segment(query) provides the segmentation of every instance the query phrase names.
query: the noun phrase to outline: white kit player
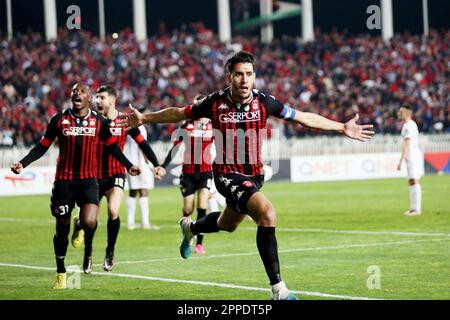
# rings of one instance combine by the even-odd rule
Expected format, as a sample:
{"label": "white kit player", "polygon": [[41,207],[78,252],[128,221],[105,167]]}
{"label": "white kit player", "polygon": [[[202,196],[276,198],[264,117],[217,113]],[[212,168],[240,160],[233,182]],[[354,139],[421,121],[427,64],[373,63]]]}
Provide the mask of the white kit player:
{"label": "white kit player", "polygon": [[412,119],[413,110],[411,106],[407,105],[403,105],[399,110],[399,117],[404,123],[402,127],[401,135],[403,142],[402,154],[399,162],[397,168],[400,171],[402,167],[403,161],[406,161],[408,177],[410,197],[410,209],[403,214],[407,216],[416,216],[421,214],[421,201],[422,195],[421,186],[419,183],[419,179],[424,175],[424,157],[419,145],[419,133],[417,125]]}
{"label": "white kit player", "polygon": [[[148,230],[160,230],[158,226],[150,224],[149,219],[149,211],[148,190],[154,188],[154,178],[152,170],[150,169],[148,161],[136,142],[128,137],[127,138],[124,154],[125,153],[129,159],[133,159],[134,163],[139,164],[140,168],[142,168],[141,174],[138,179],[133,179],[134,177],[127,175],[127,179],[129,186],[129,196],[127,200],[127,226],[130,231],[136,228],[135,220],[136,202],[136,197],[139,196],[139,204],[141,215],[141,228]],[[158,167],[158,172],[155,172],[156,178],[160,180],[165,175],[165,171],[162,167]],[[143,125],[138,128],[146,140],[147,138],[147,132]]]}
{"label": "white kit player", "polygon": [[[217,190],[213,179],[211,184],[210,191],[210,197],[208,201],[209,211],[210,212],[214,212],[219,211],[219,205],[223,210],[226,206],[226,201],[225,197],[220,194]],[[210,150],[211,154],[211,158],[215,160],[216,154],[215,143],[214,145],[213,143]]]}

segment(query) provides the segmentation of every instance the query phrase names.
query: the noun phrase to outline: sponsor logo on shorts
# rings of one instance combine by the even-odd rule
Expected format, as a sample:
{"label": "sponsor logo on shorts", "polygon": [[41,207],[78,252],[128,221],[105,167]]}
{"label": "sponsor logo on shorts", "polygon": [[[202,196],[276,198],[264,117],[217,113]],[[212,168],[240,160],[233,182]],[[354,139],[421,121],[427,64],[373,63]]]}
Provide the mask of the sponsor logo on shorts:
{"label": "sponsor logo on shorts", "polygon": [[244,181],[242,184],[246,187],[250,188],[254,186],[254,183],[250,181]]}

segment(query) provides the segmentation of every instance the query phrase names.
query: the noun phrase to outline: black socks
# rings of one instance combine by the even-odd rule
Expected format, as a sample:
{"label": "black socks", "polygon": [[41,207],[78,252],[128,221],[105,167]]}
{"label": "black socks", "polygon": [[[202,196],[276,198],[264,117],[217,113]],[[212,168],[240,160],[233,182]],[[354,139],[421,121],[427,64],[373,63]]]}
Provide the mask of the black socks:
{"label": "black socks", "polygon": [[220,231],[220,229],[217,224],[218,219],[220,215],[220,212],[212,212],[204,217],[204,218],[198,220],[194,223],[191,226],[191,230],[194,235],[198,235],[200,233],[212,233]]}
{"label": "black socks", "polygon": [[85,233],[85,255],[89,256],[90,255],[92,254],[92,244],[94,235],[97,228],[97,222],[95,222],[95,227],[92,229],[82,226]]}
{"label": "black socks", "polygon": [[58,273],[62,273],[66,272],[64,261],[69,241],[68,240],[68,236],[70,232],[70,224],[65,225],[57,223],[56,228],[56,232],[53,238],[54,250],[56,260],[57,270]]}
{"label": "black socks", "polygon": [[275,235],[275,227],[266,227],[258,226],[256,238],[257,245],[259,253],[270,281],[270,284],[273,285],[281,281],[280,271],[278,255],[277,241]]}
{"label": "black socks", "polygon": [[117,237],[119,232],[120,226],[120,218],[118,217],[117,219],[113,220],[109,218],[107,222],[107,237],[108,244],[106,249],[106,253],[113,253]]}
{"label": "black socks", "polygon": [[[197,221],[205,217],[206,215],[206,209],[203,209],[197,208]],[[203,239],[204,235],[201,233],[197,235],[197,244],[200,245],[202,244]]]}

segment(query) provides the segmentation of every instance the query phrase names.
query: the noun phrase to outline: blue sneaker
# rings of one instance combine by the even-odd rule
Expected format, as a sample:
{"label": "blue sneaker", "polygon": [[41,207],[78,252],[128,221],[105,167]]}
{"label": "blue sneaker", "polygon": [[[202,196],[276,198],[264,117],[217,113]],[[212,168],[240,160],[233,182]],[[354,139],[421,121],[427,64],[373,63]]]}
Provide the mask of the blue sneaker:
{"label": "blue sneaker", "polygon": [[283,299],[286,300],[300,300],[298,297],[291,292],[289,291],[287,299]]}
{"label": "blue sneaker", "polygon": [[180,245],[180,253],[182,258],[185,259],[189,258],[191,254],[195,237],[190,228],[192,221],[189,217],[182,217],[179,222],[181,229],[183,237],[181,242]]}

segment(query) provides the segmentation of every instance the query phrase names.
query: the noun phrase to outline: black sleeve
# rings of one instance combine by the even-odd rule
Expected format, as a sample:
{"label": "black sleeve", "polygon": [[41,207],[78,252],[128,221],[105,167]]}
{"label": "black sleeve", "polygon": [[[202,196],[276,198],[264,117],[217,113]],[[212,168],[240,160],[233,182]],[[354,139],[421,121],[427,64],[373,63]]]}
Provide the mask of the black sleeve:
{"label": "black sleeve", "polygon": [[159,165],[157,158],[153,150],[150,146],[146,140],[144,140],[138,144],[141,149],[148,160],[152,163],[154,167],[158,167]]}
{"label": "black sleeve", "polygon": [[19,161],[23,166],[25,168],[31,163],[37,160],[43,156],[49,148],[57,136],[58,128],[57,124],[60,117],[60,113],[56,113],[49,121],[49,123],[45,133],[40,142],[36,145],[33,148],[24,158]]}
{"label": "black sleeve", "polygon": [[177,153],[181,144],[183,141],[186,134],[186,130],[185,130],[189,123],[192,123],[188,120],[184,122],[172,133],[172,137],[174,137],[174,143],[172,147],[169,151],[162,165],[163,168],[165,168],[169,165],[173,158]]}
{"label": "black sleeve", "polygon": [[165,168],[169,165],[173,158],[175,156],[179,149],[180,143],[177,143],[176,145],[175,143],[169,151],[162,165],[163,168]]}
{"label": "black sleeve", "polygon": [[114,144],[108,145],[106,146],[107,150],[123,165],[128,169],[126,170],[130,169],[133,165],[123,153],[120,149],[120,148],[117,142],[112,143]]}
{"label": "black sleeve", "polygon": [[36,144],[31,151],[22,159],[19,161],[23,166],[24,168],[28,166],[31,163],[37,160],[43,156],[49,148],[44,146],[40,143]]}
{"label": "black sleeve", "polygon": [[98,116],[98,121],[100,121],[100,127],[99,136],[100,140],[104,141],[106,145],[109,145],[113,143],[113,141],[116,141],[116,139],[111,133],[108,121],[103,116],[99,115]]}
{"label": "black sleeve", "polygon": [[271,115],[279,118],[283,118],[282,114],[283,112],[284,105],[274,97],[270,95],[269,96],[264,94],[260,93],[260,99],[263,103],[269,115]]}
{"label": "black sleeve", "polygon": [[159,164],[156,156],[154,152],[142,134],[139,128],[134,128],[130,130],[129,129],[128,133],[135,141],[143,152],[146,157],[153,165],[155,167],[159,166]]}
{"label": "black sleeve", "polygon": [[188,119],[195,120],[202,118],[207,118],[211,119],[212,117],[212,106],[215,100],[215,94],[211,94],[197,104],[193,104],[185,108],[185,115],[186,115]]}

